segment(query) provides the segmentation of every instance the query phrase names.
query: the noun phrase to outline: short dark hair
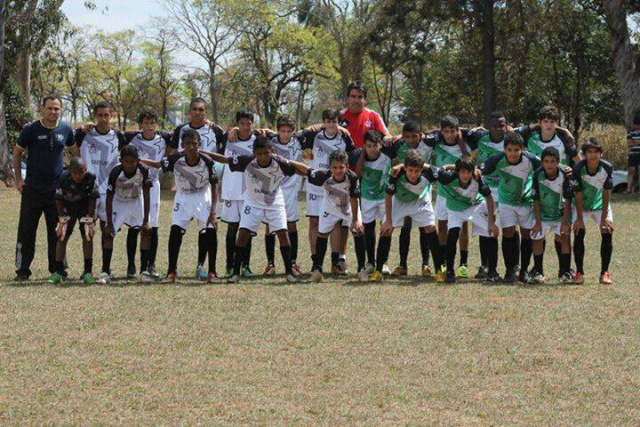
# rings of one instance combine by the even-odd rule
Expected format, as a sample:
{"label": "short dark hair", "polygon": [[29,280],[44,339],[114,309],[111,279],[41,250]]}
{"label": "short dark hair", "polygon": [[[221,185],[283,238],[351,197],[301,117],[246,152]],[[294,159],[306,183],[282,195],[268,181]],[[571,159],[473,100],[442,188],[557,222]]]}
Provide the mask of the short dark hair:
{"label": "short dark hair", "polygon": [[443,128],[452,128],[457,129],[459,126],[459,122],[458,118],[452,115],[448,115],[444,117],[443,117],[440,122],[440,127]]}
{"label": "short dark hair", "polygon": [[145,119],[149,120],[153,120],[157,122],[158,118],[158,114],[154,110],[149,108],[144,108],[146,109],[141,110],[138,116],[138,124],[142,124],[142,123]]}
{"label": "short dark hair", "polygon": [[494,120],[499,120],[504,118],[506,121],[506,117],[505,114],[501,111],[495,111],[491,113],[488,118],[489,121]]}
{"label": "short dark hair", "polygon": [[582,154],[586,154],[589,149],[595,149],[601,153],[603,153],[603,147],[601,142],[599,138],[595,136],[589,136],[591,137],[587,138],[586,142],[582,144],[581,149]]}
{"label": "short dark hair", "polygon": [[120,152],[120,158],[129,157],[137,159],[139,158],[139,154],[138,149],[135,145],[127,144],[122,148]]}
{"label": "short dark hair", "polygon": [[342,150],[335,150],[330,154],[329,159],[329,165],[334,162],[338,162],[346,164],[348,163],[348,156],[346,152]]}
{"label": "short dark hair", "polygon": [[418,122],[412,121],[407,121],[403,126],[402,132],[418,133],[421,132],[421,127]]}
{"label": "short dark hair", "polygon": [[370,130],[365,133],[364,138],[364,142],[370,141],[377,144],[381,143],[383,138],[382,139],[382,134],[378,131],[374,130]]}
{"label": "short dark hair", "polygon": [[192,98],[189,105],[189,109],[191,109],[192,108],[194,104],[204,104],[206,107],[207,103],[206,100],[204,98],[200,97],[195,97],[193,98]]}
{"label": "short dark hair", "polygon": [[422,155],[416,149],[412,149],[407,151],[405,158],[404,167],[418,167],[422,168],[424,165],[424,159]]}
{"label": "short dark hair", "polygon": [[524,141],[522,137],[519,133],[513,132],[507,132],[504,137],[504,146],[511,145],[516,145],[522,148],[524,148]]}
{"label": "short dark hair", "polygon": [[474,172],[475,171],[476,163],[474,158],[469,156],[465,156],[458,158],[455,162],[455,169],[456,173],[459,173],[461,169],[462,170],[466,170],[470,172]]}
{"label": "short dark hair", "polygon": [[183,132],[182,137],[182,141],[183,145],[186,139],[190,139],[194,140],[198,142],[198,145],[201,141],[201,137],[199,133],[196,130],[192,129],[188,129]]}
{"label": "short dark hair", "polygon": [[295,120],[289,115],[282,115],[277,121],[277,126],[276,126],[278,130],[282,127],[284,126],[288,126],[292,128],[293,129],[295,129]]}
{"label": "short dark hair", "polygon": [[357,81],[355,81],[350,83],[347,87],[345,96],[348,98],[352,90],[356,90],[360,91],[365,99],[367,98],[367,90],[366,86],[363,82]]}
{"label": "short dark hair", "polygon": [[109,102],[105,101],[101,101],[94,105],[93,110],[93,114],[96,114],[98,110],[104,108],[108,108],[111,112],[112,110],[112,106]]}
{"label": "short dark hair", "polygon": [[322,120],[339,120],[340,113],[337,109],[333,108],[328,108],[322,111]]}
{"label": "short dark hair", "polygon": [[560,154],[558,150],[554,147],[546,147],[542,152],[540,157],[543,162],[544,158],[550,156],[555,158],[558,163],[560,162]]}
{"label": "short dark hair", "polygon": [[52,100],[56,100],[62,104],[61,98],[58,95],[54,94],[48,94],[42,98],[41,104],[43,107],[45,106],[47,101]]}
{"label": "short dark hair", "polygon": [[69,165],[69,169],[72,170],[77,170],[84,169],[86,168],[86,164],[85,160],[81,157],[77,156],[79,157],[72,157],[70,160]]}
{"label": "short dark hair", "polygon": [[254,152],[259,149],[265,148],[271,150],[272,148],[271,142],[269,140],[266,136],[260,135],[255,138],[255,139],[253,143],[253,150]]}
{"label": "short dark hair", "polygon": [[551,105],[545,105],[545,106],[541,108],[538,114],[538,120],[548,119],[549,120],[553,120],[557,122],[559,122],[561,118],[560,112],[559,111],[555,106]]}
{"label": "short dark hair", "polygon": [[251,120],[252,123],[254,120],[254,112],[248,109],[242,109],[237,112],[235,118],[237,124],[241,119],[245,118]]}

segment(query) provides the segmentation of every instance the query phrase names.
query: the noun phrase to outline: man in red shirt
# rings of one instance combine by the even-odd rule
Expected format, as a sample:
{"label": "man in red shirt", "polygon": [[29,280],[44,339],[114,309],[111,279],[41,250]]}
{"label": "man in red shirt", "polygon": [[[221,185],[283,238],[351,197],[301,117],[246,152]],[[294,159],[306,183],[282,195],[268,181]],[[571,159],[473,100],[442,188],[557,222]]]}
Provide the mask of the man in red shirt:
{"label": "man in red shirt", "polygon": [[380,132],[386,136],[388,131],[382,119],[379,114],[366,108],[367,102],[367,89],[363,82],[353,82],[347,87],[346,94],[346,101],[347,108],[341,111],[340,121],[340,125],[349,131],[357,148],[364,146],[364,136],[368,130],[375,130]]}

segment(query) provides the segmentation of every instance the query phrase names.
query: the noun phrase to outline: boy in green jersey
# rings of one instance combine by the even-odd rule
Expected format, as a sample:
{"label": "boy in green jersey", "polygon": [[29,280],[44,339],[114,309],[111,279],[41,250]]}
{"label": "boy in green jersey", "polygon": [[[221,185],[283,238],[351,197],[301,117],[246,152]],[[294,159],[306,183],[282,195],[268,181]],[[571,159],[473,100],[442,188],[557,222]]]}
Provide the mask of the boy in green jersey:
{"label": "boy in green jersey", "polygon": [[546,105],[538,112],[538,126],[532,126],[527,125],[518,129],[518,133],[522,135],[525,142],[526,150],[540,158],[543,150],[547,147],[553,147],[558,150],[560,158],[561,165],[570,165],[572,160],[575,162],[582,160],[577,150],[574,139],[570,132],[566,129],[559,127],[561,117],[557,108],[550,105]]}
{"label": "boy in green jersey", "polygon": [[575,221],[573,227],[575,233],[574,254],[576,265],[576,272],[573,283],[584,284],[584,240],[586,228],[584,218],[591,218],[599,227],[601,235],[601,261],[600,284],[612,284],[611,275],[608,270],[612,254],[612,234],[614,230],[613,214],[610,202],[613,185],[613,166],[602,158],[603,149],[600,140],[596,137],[591,137],[580,147],[585,159],[577,163],[573,171],[573,179],[577,182],[575,197]]}
{"label": "boy in green jersey", "polygon": [[529,273],[531,283],[544,283],[546,280],[543,269],[544,241],[546,234],[551,231],[554,235],[554,241],[562,247],[559,255],[560,275],[564,283],[571,283],[573,278],[570,272],[571,253],[570,244],[571,212],[571,200],[573,196],[573,183],[560,166],[560,155],[556,147],[547,147],[542,152],[541,157],[542,167],[535,171],[533,178],[533,194],[535,223],[531,231],[533,243],[534,263],[534,269]]}

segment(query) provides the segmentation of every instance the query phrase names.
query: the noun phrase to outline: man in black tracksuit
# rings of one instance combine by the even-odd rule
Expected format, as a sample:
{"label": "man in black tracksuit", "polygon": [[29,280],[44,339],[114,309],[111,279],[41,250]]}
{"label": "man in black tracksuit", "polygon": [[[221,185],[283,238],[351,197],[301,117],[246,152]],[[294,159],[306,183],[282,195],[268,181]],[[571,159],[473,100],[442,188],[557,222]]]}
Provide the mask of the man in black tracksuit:
{"label": "man in black tracksuit", "polygon": [[[74,145],[72,128],[67,124],[59,121],[62,109],[60,99],[54,96],[44,97],[42,105],[42,118],[25,126],[21,133],[13,151],[13,158],[17,190],[22,193],[16,250],[16,281],[27,280],[31,274],[30,265],[34,258],[36,234],[40,216],[44,213],[47,227],[48,247],[48,268],[51,273],[55,272],[56,230],[58,215],[55,200],[55,188],[57,180],[63,169],[64,148]],[[22,156],[26,149],[27,155],[27,175],[24,183],[21,174],[21,166]]]}

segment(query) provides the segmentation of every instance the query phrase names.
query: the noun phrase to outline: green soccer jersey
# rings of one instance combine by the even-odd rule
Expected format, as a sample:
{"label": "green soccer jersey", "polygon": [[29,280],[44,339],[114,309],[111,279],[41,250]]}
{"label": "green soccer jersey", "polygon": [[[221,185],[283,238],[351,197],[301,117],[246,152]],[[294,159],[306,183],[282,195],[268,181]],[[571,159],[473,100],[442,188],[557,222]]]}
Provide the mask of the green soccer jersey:
{"label": "green soccer jersey", "polygon": [[[467,143],[472,149],[477,150],[476,155],[476,160],[479,165],[484,162],[491,156],[500,153],[504,151],[504,138],[497,142],[496,142],[491,139],[490,132],[486,130],[481,130],[473,131],[470,129],[463,134]],[[498,188],[499,178],[498,174],[496,172],[484,176],[486,184],[491,188]]]}
{"label": "green soccer jersey", "polygon": [[[458,158],[462,158],[463,154],[459,144],[456,143],[452,145],[447,144],[444,138],[440,132],[434,132],[426,137],[424,140],[425,144],[433,148],[433,158],[432,163],[437,167],[454,164]],[[446,195],[439,185],[437,193],[440,196],[446,197]],[[467,146],[466,148],[468,153],[472,150]]]}
{"label": "green soccer jersey", "polygon": [[400,173],[398,177],[391,177],[387,190],[387,194],[395,195],[395,197],[399,202],[406,203],[411,203],[422,199],[431,201],[431,195],[432,183],[436,180],[436,176],[433,170],[429,168],[422,173],[416,183],[410,182],[407,178],[404,170]]}
{"label": "green soccer jersey", "polygon": [[490,174],[496,170],[500,179],[498,189],[499,203],[514,206],[526,206],[531,204],[532,182],[533,172],[541,166],[540,161],[533,154],[523,151],[519,162],[515,164],[510,164],[504,152],[496,154],[488,158],[480,167],[483,175]]}
{"label": "green soccer jersey", "polygon": [[582,160],[576,164],[573,170],[573,176],[576,182],[576,192],[582,192],[582,200],[583,210],[588,211],[594,211],[603,209],[603,196],[604,190],[613,190],[613,168],[611,164],[605,160],[601,160],[595,173],[590,173],[587,168],[586,160]]}
{"label": "green soccer jersey", "polygon": [[389,180],[389,173],[391,168],[392,160],[395,156],[394,149],[383,147],[377,159],[373,160],[365,159],[361,181],[361,198],[375,201],[384,200]]}
{"label": "green soccer jersey", "polygon": [[558,167],[555,177],[548,177],[543,167],[535,171],[533,178],[532,198],[538,201],[540,207],[541,219],[546,222],[554,222],[561,221],[563,216],[566,200],[571,199],[573,195],[573,186],[571,181],[566,175],[562,169]]}
{"label": "green soccer jersey", "polygon": [[486,184],[483,178],[478,179],[472,178],[470,182],[465,186],[462,185],[456,173],[452,171],[440,171],[437,176],[438,180],[438,185],[442,186],[443,190],[446,195],[446,206],[448,210],[457,211],[463,211],[475,204],[485,199],[483,198],[491,195],[491,190]]}
{"label": "green soccer jersey", "polygon": [[414,149],[408,143],[401,139],[394,143],[393,148],[395,152],[399,163],[404,163],[406,156],[407,152],[413,149],[419,152],[423,157],[424,161],[428,163],[430,160],[432,155],[433,149],[424,142],[422,139]]}
{"label": "green soccer jersey", "polygon": [[527,151],[535,155],[540,159],[542,153],[545,148],[550,147],[556,148],[560,155],[560,161],[562,165],[568,165],[571,159],[577,156],[578,154],[575,144],[569,142],[566,138],[562,137],[557,133],[550,140],[546,141],[543,140],[540,131],[532,131],[528,125],[526,125],[518,129],[519,133],[522,135],[525,142]]}

